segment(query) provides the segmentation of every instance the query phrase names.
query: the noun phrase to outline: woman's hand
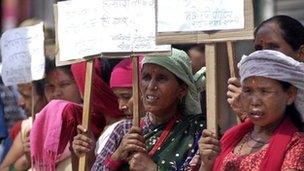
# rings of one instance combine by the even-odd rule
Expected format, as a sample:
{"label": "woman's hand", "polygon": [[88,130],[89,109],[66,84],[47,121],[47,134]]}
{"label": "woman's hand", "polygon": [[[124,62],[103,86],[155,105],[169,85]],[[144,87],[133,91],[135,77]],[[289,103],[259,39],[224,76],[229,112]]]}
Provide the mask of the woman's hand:
{"label": "woman's hand", "polygon": [[22,141],[23,149],[23,151],[26,155],[26,153],[30,153],[30,130],[28,130],[25,134],[25,136]]}
{"label": "woman's hand", "polygon": [[131,171],[157,171],[157,164],[145,153],[135,153],[129,161],[129,167]]}
{"label": "woman's hand", "polygon": [[144,139],[142,135],[142,129],[139,127],[132,126],[128,134],[125,135],[122,140],[119,146],[116,151],[112,154],[111,158],[114,160],[124,160],[129,161],[129,159],[132,153],[139,152],[146,153],[146,147]]}
{"label": "woman's hand", "polygon": [[23,152],[26,157],[26,158],[29,162],[31,158],[30,147],[30,130],[27,130],[25,133],[25,135],[23,139],[21,137],[22,141]]}
{"label": "woman's hand", "polygon": [[242,92],[240,80],[237,78],[233,77],[228,80],[228,82],[227,101],[230,105],[233,110],[238,116],[242,121],[243,119],[247,117],[244,115],[244,111],[241,104],[240,100],[241,98],[241,94]]}
{"label": "woman's hand", "polygon": [[78,157],[85,154],[86,153],[93,153],[95,148],[95,140],[93,134],[90,132],[89,132],[80,125],[77,126],[77,130],[78,134],[74,137],[72,144],[73,150],[74,152]]}
{"label": "woman's hand", "polygon": [[206,169],[204,170],[208,170],[211,169],[216,158],[220,152],[220,145],[219,141],[214,133],[205,129],[203,131],[201,139],[200,138],[199,143],[200,157]]}

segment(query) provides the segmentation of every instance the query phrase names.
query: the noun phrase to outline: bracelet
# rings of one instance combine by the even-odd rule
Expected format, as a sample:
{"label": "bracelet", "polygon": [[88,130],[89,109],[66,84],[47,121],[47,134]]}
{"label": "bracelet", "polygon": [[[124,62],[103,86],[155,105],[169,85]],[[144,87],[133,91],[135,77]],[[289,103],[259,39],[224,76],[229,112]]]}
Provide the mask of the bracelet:
{"label": "bracelet", "polygon": [[106,167],[111,169],[114,170],[118,170],[121,165],[123,162],[124,161],[118,160],[114,160],[110,157],[112,156],[110,154],[106,159],[104,163]]}

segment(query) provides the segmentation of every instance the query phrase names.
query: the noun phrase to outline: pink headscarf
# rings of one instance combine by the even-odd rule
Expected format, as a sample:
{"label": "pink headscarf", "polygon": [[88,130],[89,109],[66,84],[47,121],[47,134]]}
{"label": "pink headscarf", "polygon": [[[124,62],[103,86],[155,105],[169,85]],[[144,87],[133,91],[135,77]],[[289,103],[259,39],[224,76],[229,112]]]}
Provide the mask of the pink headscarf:
{"label": "pink headscarf", "polygon": [[[115,66],[111,74],[110,83],[110,88],[132,88],[132,63],[130,58],[126,58],[128,59],[124,59]],[[142,63],[143,56],[139,56],[139,70],[141,70],[142,66],[141,61]]]}

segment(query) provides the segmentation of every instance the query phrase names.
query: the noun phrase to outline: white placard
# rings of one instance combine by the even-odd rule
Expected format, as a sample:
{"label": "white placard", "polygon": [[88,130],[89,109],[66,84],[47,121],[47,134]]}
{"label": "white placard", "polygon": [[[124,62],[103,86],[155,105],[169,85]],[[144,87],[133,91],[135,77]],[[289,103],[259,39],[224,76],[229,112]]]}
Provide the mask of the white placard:
{"label": "white placard", "polygon": [[244,29],[244,0],[157,0],[157,32],[166,32],[189,31],[199,31],[216,30],[239,29]]}
{"label": "white placard", "polygon": [[105,19],[102,29],[104,33],[106,33],[103,37],[103,47],[102,51],[107,53],[120,52],[151,52],[155,51],[159,52],[166,51],[171,51],[170,46],[166,45],[156,46],[155,41],[155,0],[124,0],[120,1],[114,0],[103,0],[103,15],[102,15]]}
{"label": "white placard", "polygon": [[122,53],[133,52],[137,53],[146,52],[167,52],[171,50],[171,47],[167,45],[156,46],[155,41],[155,0],[100,0],[96,1],[92,0],[90,1],[66,1],[58,2],[57,6],[58,12],[57,30],[59,50],[59,60],[64,61],[83,58],[84,57],[104,53]]}
{"label": "white placard", "polygon": [[65,61],[82,58],[82,57],[94,55],[100,53],[102,45],[101,42],[101,25],[102,27],[101,19],[102,19],[100,11],[101,7],[101,3],[97,1],[63,1],[58,3],[57,8],[58,12],[58,16],[56,32],[57,32],[59,49],[59,61]]}
{"label": "white placard", "polygon": [[44,74],[45,57],[44,54],[44,41],[43,22],[33,26],[23,27],[18,28],[9,30],[3,33],[1,37],[1,44],[2,66],[2,78],[5,85],[14,85],[24,83],[28,83],[34,80],[38,80],[43,78]]}

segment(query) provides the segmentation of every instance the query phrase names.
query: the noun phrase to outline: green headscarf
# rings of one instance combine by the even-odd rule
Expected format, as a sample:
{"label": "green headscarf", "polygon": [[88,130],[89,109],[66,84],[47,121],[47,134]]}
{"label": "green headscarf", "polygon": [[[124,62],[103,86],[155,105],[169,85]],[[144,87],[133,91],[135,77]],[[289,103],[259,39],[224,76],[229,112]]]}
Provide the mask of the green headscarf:
{"label": "green headscarf", "polygon": [[[175,49],[172,49],[172,54],[169,56],[146,56],[144,59],[143,64],[156,64],[161,66],[165,68],[171,72],[184,82],[188,87],[188,92],[182,104],[185,110],[185,115],[191,115],[198,114],[202,113],[200,105],[199,94],[201,90],[203,85],[201,85],[202,81],[195,81],[193,77],[191,62],[190,58],[188,56],[184,51]],[[203,77],[198,77],[201,79],[206,79]]]}

